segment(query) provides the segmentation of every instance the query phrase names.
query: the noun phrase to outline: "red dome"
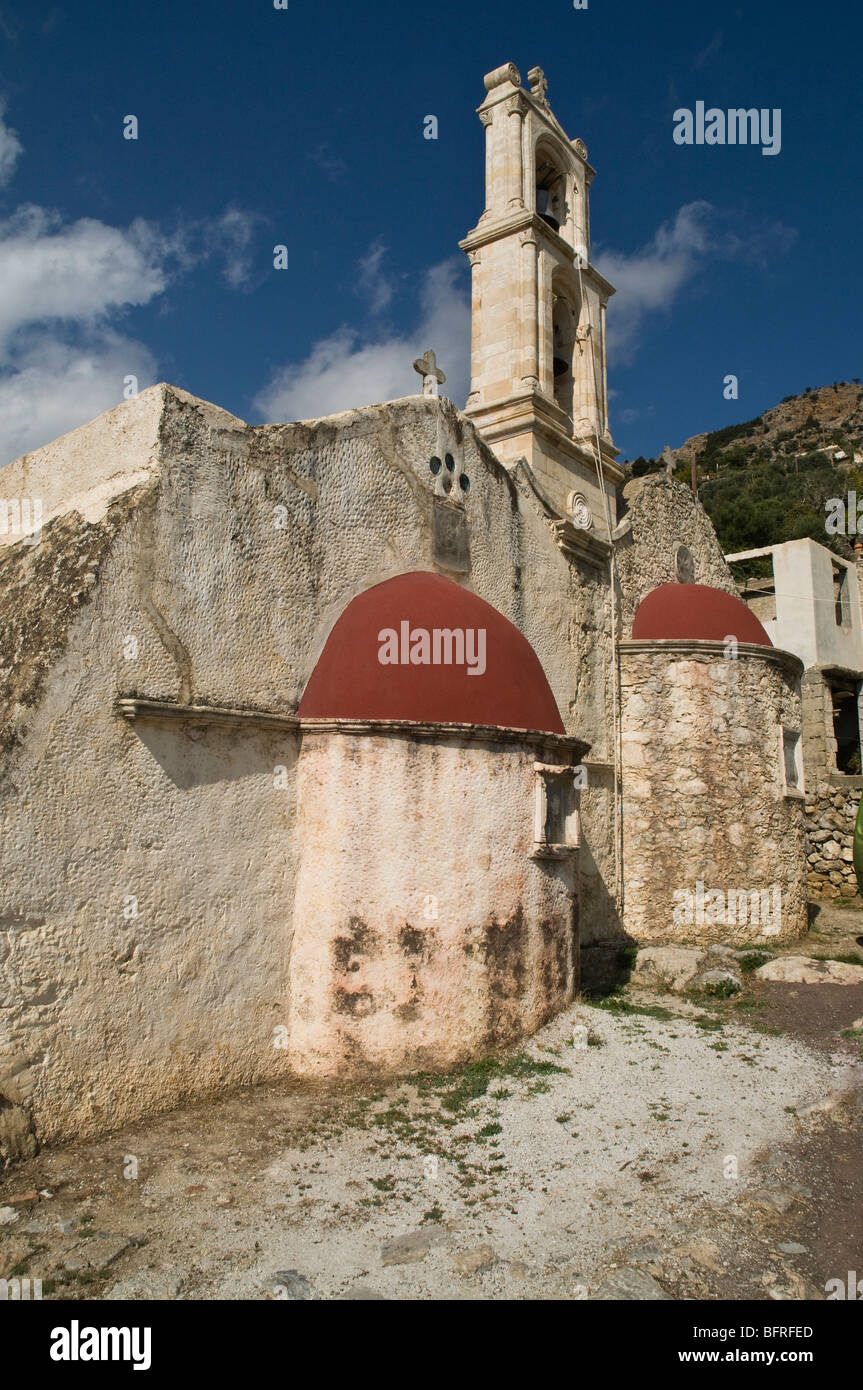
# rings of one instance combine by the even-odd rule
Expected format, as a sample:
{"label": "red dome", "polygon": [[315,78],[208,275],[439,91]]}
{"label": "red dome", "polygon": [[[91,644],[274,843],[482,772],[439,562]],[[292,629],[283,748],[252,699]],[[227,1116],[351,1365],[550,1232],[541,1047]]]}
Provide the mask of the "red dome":
{"label": "red dome", "polygon": [[771,647],[772,643],[761,623],[742,600],[724,591],[700,584],[666,583],[652,590],[643,600],[636,611],[632,629],[632,640],[675,639],[723,640],[730,635],[739,641]]}
{"label": "red dome", "polygon": [[411,572],[378,584],[355,598],[338,619],[307,684],[298,710],[300,717],[401,720],[486,725],[566,733],[557,706],[539,660],[525,637],[491,605],[437,573]]}

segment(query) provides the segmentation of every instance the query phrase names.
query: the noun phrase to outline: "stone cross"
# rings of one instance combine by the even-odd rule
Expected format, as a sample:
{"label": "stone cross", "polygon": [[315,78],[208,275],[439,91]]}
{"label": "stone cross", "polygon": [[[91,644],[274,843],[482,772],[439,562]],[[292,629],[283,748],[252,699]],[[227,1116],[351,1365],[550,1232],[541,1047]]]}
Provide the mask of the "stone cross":
{"label": "stone cross", "polygon": [[437,367],[435,352],[431,349],[427,349],[423,357],[414,360],[413,367],[423,378],[423,396],[438,396],[438,386],[446,381],[445,374]]}
{"label": "stone cross", "polygon": [[538,101],[544,105],[548,104],[547,96],[548,84],[547,80],[542,69],[538,67],[535,67],[528,72],[528,80],[531,84],[531,93]]}

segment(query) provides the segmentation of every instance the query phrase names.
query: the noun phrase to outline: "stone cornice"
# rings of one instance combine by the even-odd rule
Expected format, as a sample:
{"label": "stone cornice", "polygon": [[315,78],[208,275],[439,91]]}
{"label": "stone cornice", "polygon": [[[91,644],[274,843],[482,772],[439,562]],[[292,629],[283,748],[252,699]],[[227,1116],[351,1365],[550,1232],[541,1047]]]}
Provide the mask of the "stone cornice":
{"label": "stone cornice", "polygon": [[560,520],[550,522],[550,527],[556,544],[566,556],[579,559],[600,567],[607,565],[611,552],[608,542],[591,531],[577,527],[568,519],[564,518]]}
{"label": "stone cornice", "polygon": [[696,656],[721,656],[728,661],[742,657],[756,658],[777,664],[795,674],[802,674],[804,667],[802,661],[791,653],[778,648],[753,643],[739,642],[736,649],[737,658],[726,658],[726,642],[721,640],[689,639],[624,639],[617,644],[621,654],[662,653]]}
{"label": "stone cornice", "polygon": [[[541,234],[575,269],[576,252],[572,246],[535,212],[528,209],[518,209],[514,212],[479,224],[458,244],[461,249],[468,252],[524,229],[530,229]],[[589,266],[582,266],[582,275],[591,275],[604,285],[609,284]]]}
{"label": "stone cornice", "polygon": [[197,722],[233,727],[251,726],[290,732],[298,730],[300,722],[296,714],[275,711],[180,703],[166,700],[127,696],[117,698],[115,706],[116,713],[131,722],[142,719]]}
{"label": "stone cornice", "polygon": [[582,265],[581,272],[583,279],[590,281],[602,292],[609,298],[616,293],[615,287],[601,275],[595,267],[590,264]]}
{"label": "stone cornice", "polygon": [[379,736],[393,734],[423,739],[457,738],[480,743],[525,743],[535,746],[554,748],[580,762],[590,746],[587,742],[567,735],[561,735],[550,732],[495,726],[429,721],[383,720],[358,720],[342,718],[318,718],[299,720],[302,733],[335,733]]}
{"label": "stone cornice", "polygon": [[325,718],[301,718],[295,714],[266,710],[179,703],[166,700],[122,695],[115,702],[115,712],[131,723],[141,719],[216,725],[226,727],[245,727],[301,734],[335,734],[380,736],[397,735],[423,739],[455,738],[478,743],[519,743],[551,748],[580,762],[591,745],[583,740],[546,731],[447,722],[396,720],[361,720],[337,717]]}

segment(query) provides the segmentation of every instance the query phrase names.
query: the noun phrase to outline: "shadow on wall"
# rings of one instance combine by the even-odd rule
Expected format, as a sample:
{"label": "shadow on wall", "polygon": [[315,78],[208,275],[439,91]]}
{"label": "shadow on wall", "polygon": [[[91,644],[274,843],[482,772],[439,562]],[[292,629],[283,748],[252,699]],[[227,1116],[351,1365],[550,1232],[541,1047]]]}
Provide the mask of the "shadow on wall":
{"label": "shadow on wall", "polygon": [[140,720],[133,727],[139,738],[174,785],[182,790],[250,777],[284,778],[286,785],[292,781],[297,760],[297,741],[295,736],[278,731],[221,728],[189,721],[176,726]]}

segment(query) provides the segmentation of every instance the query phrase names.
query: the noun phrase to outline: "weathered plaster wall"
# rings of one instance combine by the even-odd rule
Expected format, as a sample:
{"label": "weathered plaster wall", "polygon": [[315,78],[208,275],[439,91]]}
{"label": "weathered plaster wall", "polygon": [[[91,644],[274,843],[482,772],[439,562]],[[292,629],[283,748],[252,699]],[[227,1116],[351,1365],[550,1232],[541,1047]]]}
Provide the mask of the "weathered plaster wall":
{"label": "weathered plaster wall", "polygon": [[290,956],[288,1020],[292,1065],[303,1074],[349,1075],[365,1068],[386,1071],[456,1064],[531,1032],[571,999],[575,983],[574,859],[534,859],[534,760],[549,760],[542,749],[528,743],[467,744],[454,737],[439,742],[409,737],[305,732],[298,769],[298,875]]}
{"label": "weathered plaster wall", "polygon": [[[293,743],[289,735],[188,725],[127,724],[113,712],[117,695],[291,712],[336,619],[353,594],[381,579],[415,568],[438,569],[467,584],[520,628],[541,660],[568,730],[605,747],[602,586],[595,579],[583,587],[549,535],[546,523],[448,401],[413,398],[309,424],[250,428],[225,412],[171,388],[156,387],[86,428],[86,445],[64,457],[63,440],[11,466],[3,476],[6,496],[51,476],[65,478],[67,493],[88,498],[85,516],[51,493],[55,516],[38,547],[9,546],[0,565],[0,611],[10,644],[4,651],[7,738],[0,778],[4,874],[0,907],[0,1098],[44,1138],[96,1132],[188,1096],[284,1073],[287,1054],[272,1044],[283,1003],[295,873]],[[441,503],[428,459],[450,452],[471,483],[464,510]],[[125,430],[155,441],[118,472],[116,450]],[[597,810],[595,851],[586,815],[588,853],[601,859],[604,819]],[[151,433],[154,400],[162,413]]]}
{"label": "weathered plaster wall", "polygon": [[792,937],[806,930],[803,800],[783,796],[780,757],[780,725],[800,729],[799,665],[741,646],[737,660],[723,659],[721,644],[690,643],[688,647],[630,645],[622,650],[625,925],[638,941],[706,940],[750,942],[761,934],[760,924],[719,922],[688,926],[674,921],[675,890],[695,892],[699,880],[709,890],[765,890],[778,883],[781,890],[781,937]]}

